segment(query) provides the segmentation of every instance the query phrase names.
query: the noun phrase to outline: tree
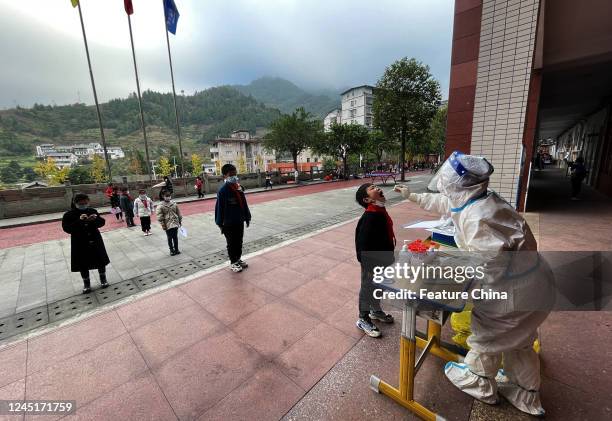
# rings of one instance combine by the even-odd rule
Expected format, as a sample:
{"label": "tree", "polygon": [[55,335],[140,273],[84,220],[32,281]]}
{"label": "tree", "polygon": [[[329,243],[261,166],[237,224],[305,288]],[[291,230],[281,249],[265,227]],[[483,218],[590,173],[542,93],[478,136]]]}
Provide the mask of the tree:
{"label": "tree", "polygon": [[335,157],[343,162],[343,168],[344,178],[348,177],[348,167],[347,162],[350,154],[359,154],[364,151],[369,137],[369,133],[367,128],[361,125],[355,124],[332,124],[329,131],[313,146],[313,150],[318,153],[328,155]]}
{"label": "tree", "polygon": [[30,182],[34,181],[37,177],[37,175],[33,168],[29,167],[27,167],[23,169],[23,179],[24,177],[25,181]]}
{"label": "tree", "polygon": [[424,137],[425,141],[425,153],[437,154],[438,155],[443,155],[445,146],[448,108],[445,106],[438,109]]}
{"label": "tree", "polygon": [[106,171],[106,164],[100,155],[94,155],[92,164],[91,165],[91,178],[97,183],[102,183],[106,180],[107,176]]}
{"label": "tree", "polygon": [[430,68],[414,59],[403,58],[387,67],[382,77],[378,80],[373,105],[374,123],[377,128],[382,129],[386,136],[390,138],[400,139],[401,143],[400,165],[401,169],[401,180],[405,182],[405,171],[404,166],[406,150],[406,142],[409,137],[414,143],[422,136],[429,126],[431,120],[435,114],[441,98],[439,84],[430,73]]}
{"label": "tree", "polygon": [[90,184],[94,182],[90,169],[84,166],[80,166],[70,169],[68,175],[68,179],[72,185],[84,184]]}
{"label": "tree", "polygon": [[398,146],[397,141],[388,137],[380,130],[372,130],[369,134],[369,136],[365,146],[365,151],[368,153],[373,155],[375,159],[378,164],[382,162],[384,153],[395,153]]}
{"label": "tree", "polygon": [[304,108],[299,108],[291,114],[282,116],[271,124],[271,130],[264,138],[264,147],[269,150],[274,150],[278,153],[286,152],[290,154],[294,164],[294,168],[298,169],[297,158],[299,154],[316,143],[323,133],[322,126],[319,121],[312,120],[312,115],[304,110]]}
{"label": "tree", "polygon": [[128,170],[130,174],[141,175],[145,173],[147,168],[147,165],[143,156],[141,152],[136,149],[132,149],[129,153],[129,161]]}
{"label": "tree", "polygon": [[67,166],[60,168],[56,167],[55,171],[51,174],[51,180],[52,184],[64,184],[65,182],[68,178],[69,173],[71,169]]}
{"label": "tree", "polygon": [[238,167],[238,173],[241,174],[246,174],[247,172],[246,160],[245,159],[244,154],[241,153],[237,161]]}
{"label": "tree", "polygon": [[7,166],[3,168],[0,172],[0,178],[4,183],[11,184],[17,182],[21,178],[22,174],[22,169],[20,165],[17,161],[11,160]]}
{"label": "tree", "polygon": [[55,161],[51,158],[47,158],[47,160],[39,162],[35,165],[34,171],[42,178],[46,180],[49,180],[53,174],[57,171],[57,166],[56,168]]}
{"label": "tree", "polygon": [[202,163],[203,163],[202,159],[199,155],[195,154],[191,154],[191,162],[194,174],[199,175],[202,171]]}
{"label": "tree", "polygon": [[173,167],[172,166],[168,158],[164,156],[162,156],[159,160],[159,173],[162,177],[169,176],[172,172]]}

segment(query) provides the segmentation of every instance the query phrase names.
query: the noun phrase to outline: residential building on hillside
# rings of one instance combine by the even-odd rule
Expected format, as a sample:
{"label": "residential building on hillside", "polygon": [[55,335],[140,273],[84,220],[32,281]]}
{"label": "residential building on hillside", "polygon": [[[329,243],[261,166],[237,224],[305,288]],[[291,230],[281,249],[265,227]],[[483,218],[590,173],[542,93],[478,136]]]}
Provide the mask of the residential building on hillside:
{"label": "residential building on hillside", "polygon": [[[43,144],[36,146],[36,154],[38,158],[45,158],[51,153],[74,154],[79,159],[91,159],[96,155],[104,156],[104,149],[100,143],[89,143],[85,144],[61,145],[47,144]],[[125,154],[121,147],[110,146],[106,148],[110,159],[115,159],[124,158]]]}
{"label": "residential building on hillside", "polygon": [[210,148],[211,160],[215,163],[218,174],[223,165],[227,164],[231,164],[235,165],[239,173],[246,173],[260,171],[266,171],[268,165],[275,162],[275,158],[274,151],[267,151],[263,146],[262,138],[253,136],[246,130],[236,130],[231,133],[230,137],[226,138],[219,137],[213,141]]}
{"label": "residential building on hillside", "polygon": [[374,87],[369,85],[365,85],[349,89],[341,94],[341,101],[342,105],[341,112],[341,122],[348,124],[359,124],[371,129],[373,128],[372,108],[374,95]]}
{"label": "residential building on hillside", "polygon": [[66,167],[72,167],[78,163],[78,159],[76,155],[72,153],[68,152],[49,152],[46,156],[47,159],[52,159],[57,167],[63,168]]}
{"label": "residential building on hillside", "polygon": [[333,110],[332,110],[325,116],[324,121],[324,130],[329,132],[329,128],[334,124],[340,124],[341,122],[341,109],[337,108]]}
{"label": "residential building on hillside", "polygon": [[369,129],[373,129],[373,115],[372,110],[375,87],[368,85],[363,85],[357,87],[351,88],[341,93],[341,108],[330,111],[324,119],[324,130],[328,132],[332,124],[357,124],[365,126]]}

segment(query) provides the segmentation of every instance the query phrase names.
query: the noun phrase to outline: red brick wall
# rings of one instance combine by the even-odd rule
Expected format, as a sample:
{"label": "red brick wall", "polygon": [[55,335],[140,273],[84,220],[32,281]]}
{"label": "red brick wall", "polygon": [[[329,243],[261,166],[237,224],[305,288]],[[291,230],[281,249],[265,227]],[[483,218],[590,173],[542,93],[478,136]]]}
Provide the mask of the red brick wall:
{"label": "red brick wall", "polygon": [[459,150],[466,153],[470,152],[472,122],[477,76],[477,71],[480,37],[482,6],[482,0],[455,0],[455,9],[453,35],[448,109],[447,134],[445,150],[446,157],[454,150]]}

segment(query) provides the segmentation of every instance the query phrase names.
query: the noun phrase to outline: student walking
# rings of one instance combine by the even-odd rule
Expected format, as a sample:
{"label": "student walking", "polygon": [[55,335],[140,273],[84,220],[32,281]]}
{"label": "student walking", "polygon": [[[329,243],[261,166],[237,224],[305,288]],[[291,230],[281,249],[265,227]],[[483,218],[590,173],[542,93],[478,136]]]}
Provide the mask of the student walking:
{"label": "student walking", "polygon": [[265,178],[265,190],[267,190],[269,186],[270,190],[273,188],[272,187],[272,181],[271,174],[268,172],[267,171]]}
{"label": "student walking", "polygon": [[239,272],[248,267],[247,263],[241,259],[244,231],[244,224],[249,228],[251,216],[244,192],[238,182],[236,167],[231,164],[225,164],[221,169],[224,179],[224,183],[217,193],[217,200],[215,208],[215,221],[226,239],[228,256],[230,260],[230,267],[233,272]]}
{"label": "student walking", "polygon": [[125,220],[128,227],[133,227],[135,226],[133,218],[134,218],[133,206],[134,204],[132,197],[129,195],[129,191],[127,187],[122,187],[121,191],[120,202],[120,207],[122,211],[125,215]]}
{"label": "student walking", "polygon": [[158,205],[156,211],[157,219],[166,234],[171,257],[180,253],[178,246],[178,231],[182,223],[182,216],[177,204],[171,200],[171,193],[162,189],[161,196],[163,197],[163,201]]}
{"label": "student walking", "polygon": [[160,189],[159,197],[160,201],[164,201],[163,192],[165,191],[169,193],[171,195],[173,195],[173,184],[171,180],[168,176],[164,176],[164,184],[161,190]]}
{"label": "student walking", "polygon": [[199,198],[203,198],[204,196],[203,192],[202,191],[203,185],[203,181],[201,177],[199,175],[197,178],[196,176],[195,187],[197,191],[198,197]]}
{"label": "student walking", "polygon": [[571,200],[575,201],[580,200],[578,196],[580,195],[582,184],[588,173],[588,172],[584,164],[584,157],[578,157],[575,162],[571,166],[571,175],[570,179],[571,183]]}
{"label": "student walking", "polygon": [[87,293],[91,292],[91,284],[89,271],[96,268],[98,271],[102,289],[108,287],[106,276],[106,266],[110,263],[99,228],[105,225],[105,221],[99,214],[97,210],[89,206],[89,197],[85,194],[80,193],[75,195],[72,205],[72,209],[64,214],[62,220],[62,229],[71,236],[71,272],[80,272],[83,282],[83,293]]}
{"label": "student walking", "polygon": [[124,222],[122,208],[121,210],[120,201],[120,197],[118,187],[114,186],[113,189],[110,199],[110,203],[112,208],[112,212],[115,216],[117,221]]}
{"label": "student walking", "polygon": [[139,217],[141,225],[141,228],[145,236],[151,235],[150,229],[151,227],[151,216],[153,213],[153,204],[151,199],[146,195],[146,191],[142,188],[139,192],[139,196],[135,199],[134,204],[133,212],[135,216]]}
{"label": "student walking", "polygon": [[373,281],[374,268],[378,266],[390,266],[394,261],[395,236],[393,230],[393,223],[385,208],[386,199],[381,189],[370,183],[365,183],[359,187],[356,193],[356,202],[366,209],[358,222],[355,234],[355,241],[357,258],[361,266],[361,286],[359,294],[359,319],[355,325],[370,337],[380,337],[381,333],[377,326],[373,323],[372,319],[387,323],[393,323],[393,316],[384,312],[381,307],[380,300],[374,297],[376,285]]}

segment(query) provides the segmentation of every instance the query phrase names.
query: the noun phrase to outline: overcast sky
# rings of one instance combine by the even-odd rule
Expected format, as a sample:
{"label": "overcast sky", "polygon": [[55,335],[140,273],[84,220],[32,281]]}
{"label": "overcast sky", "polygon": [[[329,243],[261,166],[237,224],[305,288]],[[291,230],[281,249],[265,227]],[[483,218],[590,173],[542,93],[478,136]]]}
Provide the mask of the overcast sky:
{"label": "overcast sky", "polygon": [[[403,56],[414,57],[429,65],[442,87],[443,96],[447,98],[454,0],[176,0],[180,15],[176,37],[170,34],[177,90],[188,93],[223,84],[246,84],[260,76],[277,76],[285,78],[306,89],[337,88],[365,84],[375,84],[387,65]],[[0,0],[0,108],[31,105],[36,102],[43,104],[93,103],[91,88],[77,10],[72,8],[69,0]],[[125,96],[135,88],[127,22],[122,0],[81,0],[98,94],[101,101]],[[171,90],[163,20],[162,0],[133,0],[135,12],[132,21],[142,88],[166,92]]]}

